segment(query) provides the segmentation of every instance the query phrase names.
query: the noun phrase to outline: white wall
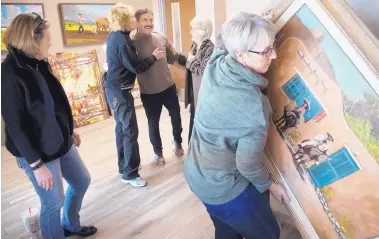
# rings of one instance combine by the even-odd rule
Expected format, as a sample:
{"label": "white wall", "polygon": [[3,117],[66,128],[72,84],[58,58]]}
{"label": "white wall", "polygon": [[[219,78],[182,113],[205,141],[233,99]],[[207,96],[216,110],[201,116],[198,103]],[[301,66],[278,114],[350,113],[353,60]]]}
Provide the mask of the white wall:
{"label": "white wall", "polygon": [[[212,20],[213,28],[215,28],[215,6],[214,8],[215,2],[216,0],[195,0],[196,14],[198,16],[203,17],[207,17],[211,19]],[[215,31],[213,31],[211,39],[214,43],[215,39],[215,35],[216,35]],[[224,1],[222,0],[217,0],[220,1]]]}
{"label": "white wall", "polygon": [[226,8],[226,19],[227,19],[233,15],[233,13],[244,11],[244,12],[248,12],[258,14],[260,14],[269,8],[270,8],[274,5],[279,3],[279,0],[225,0]]}

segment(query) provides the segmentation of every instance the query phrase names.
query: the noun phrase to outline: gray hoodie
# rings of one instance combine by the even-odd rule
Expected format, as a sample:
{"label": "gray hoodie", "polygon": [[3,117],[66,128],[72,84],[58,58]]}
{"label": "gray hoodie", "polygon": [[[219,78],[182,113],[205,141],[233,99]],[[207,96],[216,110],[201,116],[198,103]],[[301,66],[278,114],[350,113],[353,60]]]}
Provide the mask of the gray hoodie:
{"label": "gray hoodie", "polygon": [[242,193],[251,183],[261,192],[265,192],[272,183],[270,176],[264,167],[262,160],[262,156],[266,140],[271,110],[269,101],[260,91],[267,86],[267,80],[260,75],[246,68],[237,62],[224,49],[216,49],[213,54],[204,73],[198,101],[198,106],[188,154],[184,164],[184,172],[191,189],[203,202],[214,205],[227,203]]}

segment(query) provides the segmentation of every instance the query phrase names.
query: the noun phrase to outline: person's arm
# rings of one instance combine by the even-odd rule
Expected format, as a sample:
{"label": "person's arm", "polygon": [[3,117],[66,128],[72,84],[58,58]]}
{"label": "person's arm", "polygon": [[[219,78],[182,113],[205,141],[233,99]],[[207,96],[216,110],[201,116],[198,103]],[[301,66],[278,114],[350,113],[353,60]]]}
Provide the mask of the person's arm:
{"label": "person's arm", "polygon": [[197,55],[193,58],[187,61],[186,67],[194,74],[198,76],[202,76],[209,60],[210,59],[213,52],[213,47],[208,47],[205,51],[204,53],[195,54]]}
{"label": "person's arm", "polygon": [[139,59],[138,57],[136,48],[134,44],[131,40],[126,37],[126,42],[120,47],[120,51],[121,59],[123,64],[128,70],[138,74],[141,73],[145,72],[147,70],[156,62],[157,58],[153,55],[144,59]]}
{"label": "person's arm", "polygon": [[24,130],[25,125],[27,125],[26,107],[25,107],[23,98],[20,91],[13,81],[17,80],[9,78],[15,78],[7,74],[3,73],[1,83],[1,87],[2,95],[1,93],[2,105],[1,110],[4,121],[7,127],[9,137],[11,138],[15,146],[22,156],[26,159],[29,164],[33,166],[38,164],[41,158],[40,154],[36,151],[29,137]]}
{"label": "person's arm", "polygon": [[270,187],[273,182],[263,163],[263,153],[266,141],[266,132],[264,128],[260,131],[256,130],[249,133],[240,139],[239,139],[237,148],[236,157],[236,164],[237,168],[241,174],[255,186],[258,191],[262,193],[266,191]]}

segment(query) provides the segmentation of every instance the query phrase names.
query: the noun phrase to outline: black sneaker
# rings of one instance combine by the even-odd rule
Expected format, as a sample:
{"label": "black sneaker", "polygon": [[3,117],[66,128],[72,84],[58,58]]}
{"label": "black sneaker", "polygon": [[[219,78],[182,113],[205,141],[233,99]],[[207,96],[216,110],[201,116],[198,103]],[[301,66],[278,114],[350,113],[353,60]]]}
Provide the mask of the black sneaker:
{"label": "black sneaker", "polygon": [[77,236],[84,237],[88,237],[93,235],[97,233],[97,228],[93,226],[82,226],[79,232],[73,232],[68,230],[64,228],[63,227],[64,232],[64,236],[67,237]]}

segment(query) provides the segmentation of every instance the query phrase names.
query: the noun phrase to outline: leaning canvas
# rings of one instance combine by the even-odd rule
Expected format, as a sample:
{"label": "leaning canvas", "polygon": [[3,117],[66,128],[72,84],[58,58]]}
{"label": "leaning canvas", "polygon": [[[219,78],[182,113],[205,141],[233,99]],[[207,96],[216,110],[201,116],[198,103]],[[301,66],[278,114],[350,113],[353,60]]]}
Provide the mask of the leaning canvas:
{"label": "leaning canvas", "polygon": [[59,4],[60,13],[61,21],[61,26],[63,34],[63,38],[64,44],[70,46],[74,45],[93,44],[101,44],[105,42],[110,29],[109,23],[107,18],[110,8],[114,5],[108,4]]}
{"label": "leaning canvas", "polygon": [[60,81],[68,97],[71,107],[73,115],[75,127],[78,127],[94,123],[105,119],[109,117],[109,114],[105,99],[103,87],[101,80],[99,67],[95,49],[83,52],[67,52],[51,54],[49,60],[54,74]]}
{"label": "leaning canvas", "polygon": [[[1,35],[3,39],[4,34],[5,33],[7,28],[16,16],[23,13],[32,13],[34,12],[38,14],[43,17],[44,16],[43,5],[41,4],[20,4],[2,3],[1,6]],[[6,46],[4,44],[2,38],[1,41],[1,50],[4,51],[6,50]]]}
{"label": "leaning canvas", "polygon": [[331,239],[336,238],[362,239],[379,237],[379,80],[338,27],[331,19],[317,0],[295,0],[278,21],[277,50],[278,58],[274,60],[266,76],[269,80],[268,95],[272,105],[274,116],[270,126],[266,149],[271,172],[276,172],[287,187],[294,200],[289,206],[293,209],[301,227],[312,226],[305,231],[309,238]]}

